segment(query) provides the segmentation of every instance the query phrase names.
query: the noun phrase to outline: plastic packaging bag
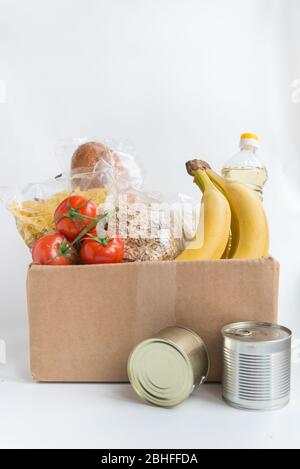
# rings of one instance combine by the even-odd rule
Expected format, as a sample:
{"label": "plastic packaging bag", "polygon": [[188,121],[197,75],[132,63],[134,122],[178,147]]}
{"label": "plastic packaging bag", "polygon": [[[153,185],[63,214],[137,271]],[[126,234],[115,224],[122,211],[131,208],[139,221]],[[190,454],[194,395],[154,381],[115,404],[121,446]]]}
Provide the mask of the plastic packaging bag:
{"label": "plastic packaging bag", "polygon": [[105,230],[112,233],[116,233],[123,239],[125,246],[125,260],[129,262],[165,260],[173,260],[184,250],[184,241],[193,237],[196,229],[194,221],[196,216],[195,207],[190,198],[181,194],[163,194],[138,191],[119,195],[118,199],[108,197],[105,206],[105,211],[111,211],[116,207],[116,215],[98,226],[99,236]]}
{"label": "plastic packaging bag", "polygon": [[27,246],[31,248],[36,241],[44,235],[55,230],[54,215],[57,206],[66,198],[72,194],[79,194],[95,202],[100,215],[109,211],[116,214],[97,227],[98,235],[103,235],[103,230],[121,236],[125,245],[125,261],[131,262],[138,261],[174,260],[184,248],[184,239],[192,237],[195,230],[193,205],[190,198],[181,194],[167,195],[156,193],[149,193],[143,190],[142,170],[137,162],[135,152],[126,144],[106,139],[104,144],[89,138],[60,143],[56,152],[64,172],[56,178],[41,184],[31,184],[20,191],[11,189],[6,192],[7,207],[15,217],[18,230]]}
{"label": "plastic packaging bag", "polygon": [[[109,192],[120,193],[131,191],[141,190],[143,185],[143,173],[134,148],[132,144],[127,140],[122,140],[107,138],[82,138],[65,141],[60,141],[57,146],[55,151],[56,157],[64,173],[73,175],[80,174],[95,173],[97,177],[95,182],[96,188],[99,184],[105,187],[109,187]],[[80,176],[73,181],[80,183]]]}
{"label": "plastic packaging bag", "polygon": [[[21,189],[15,188],[2,188],[0,196],[5,202],[9,210],[15,217],[17,228],[26,245],[31,248],[34,242],[46,234],[55,230],[54,221],[54,214],[57,207],[63,200],[72,194],[79,194],[95,202],[99,211],[108,194],[114,194],[115,198],[118,193],[128,190],[136,190],[141,188],[143,182],[141,169],[137,162],[133,151],[129,154],[129,143],[105,138],[103,144],[93,139],[74,139],[68,141],[60,142],[56,149],[56,155],[60,163],[62,175],[42,183],[33,183]],[[83,145],[92,141],[108,150],[96,164],[87,168],[83,167],[71,168],[73,154]]]}
{"label": "plastic packaging bag", "polygon": [[[8,209],[15,217],[17,228],[26,245],[31,248],[33,244],[45,234],[55,231],[54,220],[54,214],[56,209],[61,202],[71,194],[79,194],[94,201],[99,209],[105,201],[107,195],[105,189],[100,184],[98,188],[94,186],[95,178],[95,174],[82,174],[80,176],[83,183],[79,188],[74,183],[74,177],[64,175],[44,183],[34,183],[27,186],[23,189],[19,191],[12,188],[6,191],[2,190],[2,198],[6,200],[6,204]],[[89,187],[92,180],[92,188]]]}

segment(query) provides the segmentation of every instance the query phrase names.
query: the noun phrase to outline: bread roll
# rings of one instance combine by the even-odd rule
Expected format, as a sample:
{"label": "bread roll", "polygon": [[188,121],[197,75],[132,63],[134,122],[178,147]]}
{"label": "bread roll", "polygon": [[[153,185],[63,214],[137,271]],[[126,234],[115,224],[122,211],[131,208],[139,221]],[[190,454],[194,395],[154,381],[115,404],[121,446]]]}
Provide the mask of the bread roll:
{"label": "bread roll", "polygon": [[94,172],[97,165],[102,159],[112,155],[113,152],[110,148],[103,144],[95,142],[89,142],[79,146],[72,156],[71,169],[71,174],[88,173]]}
{"label": "bread roll", "polygon": [[[107,181],[107,175],[102,174],[103,168],[110,168],[114,166],[117,155],[107,146],[101,143],[95,142],[88,142],[81,145],[73,154],[71,162],[71,172],[73,189],[78,188],[81,190],[87,190],[97,188],[104,188]],[[101,166],[102,162],[106,162],[106,166]],[[73,176],[78,175],[78,178]]]}
{"label": "bread roll", "polygon": [[87,190],[95,188],[105,188],[110,187],[121,193],[131,191],[139,187],[141,176],[140,169],[132,155],[122,152],[113,150],[106,145],[99,142],[90,142],[80,145],[72,156],[71,169],[73,188],[78,188],[81,190]]}

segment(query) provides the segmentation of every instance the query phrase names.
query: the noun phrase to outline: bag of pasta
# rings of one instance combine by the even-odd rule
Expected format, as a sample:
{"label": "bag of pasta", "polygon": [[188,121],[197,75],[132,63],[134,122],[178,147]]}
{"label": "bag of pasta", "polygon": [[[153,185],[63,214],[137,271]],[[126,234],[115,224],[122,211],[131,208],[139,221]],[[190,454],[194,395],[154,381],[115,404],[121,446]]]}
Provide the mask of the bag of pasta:
{"label": "bag of pasta", "polygon": [[7,191],[5,196],[7,208],[15,217],[17,228],[26,245],[31,248],[36,241],[46,234],[55,230],[54,219],[54,213],[59,204],[70,195],[78,194],[94,202],[99,209],[104,202],[107,194],[105,189],[99,181],[98,188],[95,182],[98,176],[95,173],[91,174],[80,174],[80,185],[76,184],[75,178],[78,182],[78,176],[70,176],[62,175],[54,179],[44,183],[34,183],[27,186],[19,191],[11,189]]}

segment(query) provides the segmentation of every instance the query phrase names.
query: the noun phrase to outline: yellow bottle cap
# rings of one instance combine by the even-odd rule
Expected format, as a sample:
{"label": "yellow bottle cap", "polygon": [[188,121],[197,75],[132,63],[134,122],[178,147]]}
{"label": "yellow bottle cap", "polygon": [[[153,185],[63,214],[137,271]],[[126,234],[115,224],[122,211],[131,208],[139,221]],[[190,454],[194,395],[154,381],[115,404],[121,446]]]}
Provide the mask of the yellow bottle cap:
{"label": "yellow bottle cap", "polygon": [[241,140],[249,139],[259,141],[260,139],[258,135],[251,133],[243,133],[241,136]]}

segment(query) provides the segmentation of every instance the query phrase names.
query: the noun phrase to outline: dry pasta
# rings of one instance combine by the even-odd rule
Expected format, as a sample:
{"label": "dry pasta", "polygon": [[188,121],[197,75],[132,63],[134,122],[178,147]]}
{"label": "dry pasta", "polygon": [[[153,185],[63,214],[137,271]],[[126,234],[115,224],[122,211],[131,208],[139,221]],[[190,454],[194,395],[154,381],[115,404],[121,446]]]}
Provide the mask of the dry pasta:
{"label": "dry pasta", "polygon": [[[16,220],[16,224],[19,232],[22,238],[28,247],[32,247],[35,241],[42,237],[43,235],[52,231],[55,229],[54,222],[54,214],[57,207],[64,199],[71,195],[67,190],[62,192],[59,192],[50,197],[43,199],[38,199],[15,203],[11,203],[8,208],[13,214]],[[96,188],[85,191],[75,190],[71,194],[79,194],[88,199],[92,199],[99,208],[104,202],[106,197],[106,193],[104,189]]]}

